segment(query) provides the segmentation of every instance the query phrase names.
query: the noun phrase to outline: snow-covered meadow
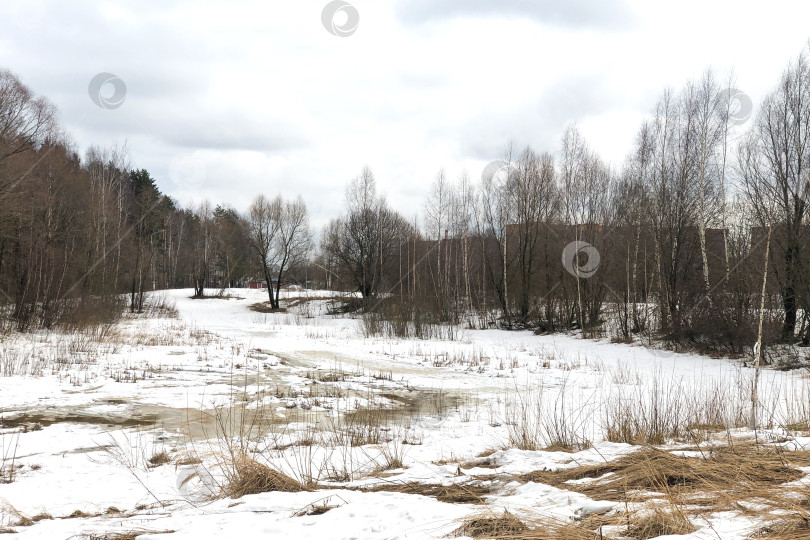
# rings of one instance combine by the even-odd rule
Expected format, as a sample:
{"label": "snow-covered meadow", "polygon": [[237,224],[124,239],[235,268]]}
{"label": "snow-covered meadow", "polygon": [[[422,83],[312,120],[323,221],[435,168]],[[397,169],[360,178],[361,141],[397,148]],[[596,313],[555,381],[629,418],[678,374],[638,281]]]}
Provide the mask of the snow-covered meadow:
{"label": "snow-covered meadow", "polygon": [[[163,302],[177,309],[125,320],[117,326],[76,333],[11,334],[0,343],[0,507],[1,527],[23,538],[220,538],[430,538],[486,535],[472,526],[482,520],[520,523],[509,538],[563,538],[600,531],[606,537],[652,538],[635,524],[659,512],[679,516],[689,525],[680,538],[748,539],[781,517],[801,513],[810,462],[803,450],[810,444],[810,386],[805,372],[762,370],[759,383],[758,432],[749,430],[753,369],[740,359],[717,359],[566,335],[536,335],[532,332],[460,329],[455,341],[400,340],[366,336],[361,319],[327,313],[331,292],[289,292],[285,313],[263,313],[250,307],[267,299],[263,291],[233,289],[228,298],[192,299],[190,290],[168,291]],[[597,469],[655,450],[684,461],[709,462],[730,447],[749,448],[753,443],[783,456],[785,482],[769,482],[796,499],[799,510],[773,504],[773,491],[742,501],[734,485],[716,487],[738,503],[688,506],[677,493],[687,482],[665,483],[668,489],[628,490],[622,496],[596,497],[591,485],[620,472]],[[278,476],[278,483],[260,488],[241,485],[245,462]]]}

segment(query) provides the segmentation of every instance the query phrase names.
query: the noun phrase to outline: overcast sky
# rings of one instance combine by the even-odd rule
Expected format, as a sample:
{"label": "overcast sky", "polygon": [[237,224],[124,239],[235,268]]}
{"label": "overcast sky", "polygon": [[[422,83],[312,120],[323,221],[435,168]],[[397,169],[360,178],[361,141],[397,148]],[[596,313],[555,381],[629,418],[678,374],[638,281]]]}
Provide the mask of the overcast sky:
{"label": "overcast sky", "polygon": [[[641,121],[665,87],[679,88],[711,66],[722,78],[734,71],[738,86],[757,104],[776,83],[786,64],[800,52],[810,36],[810,2],[779,0],[769,2],[617,0],[355,0],[324,23],[325,0],[194,2],[0,0],[0,66],[13,70],[33,90],[50,98],[58,106],[62,120],[82,154],[88,146],[127,142],[134,166],[150,170],[162,190],[188,206],[206,199],[243,209],[257,193],[304,196],[317,226],[340,212],[345,184],[369,164],[390,203],[409,217],[420,211],[432,179],[442,166],[453,179],[465,168],[476,181],[487,163],[501,157],[508,142],[556,153],[564,127],[574,122],[605,159],[620,167]],[[121,107],[106,109],[95,104],[87,91],[90,81],[99,73],[115,74],[127,87]],[[102,99],[116,98],[113,83],[102,86]]]}

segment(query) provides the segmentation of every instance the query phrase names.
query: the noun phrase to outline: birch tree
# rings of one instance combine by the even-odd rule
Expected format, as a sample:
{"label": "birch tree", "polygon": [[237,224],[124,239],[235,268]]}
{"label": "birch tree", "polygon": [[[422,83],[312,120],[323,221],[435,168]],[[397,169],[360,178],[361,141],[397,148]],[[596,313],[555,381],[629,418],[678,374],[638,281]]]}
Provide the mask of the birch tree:
{"label": "birch tree", "polygon": [[774,220],[778,225],[773,238],[771,252],[781,258],[780,264],[774,266],[774,276],[779,284],[784,314],[782,326],[782,339],[788,341],[794,340],[800,304],[806,306],[807,269],[802,254],[808,210],[807,203],[810,192],[810,178],[807,161],[810,156],[810,63],[806,50],[785,71],[778,86],[763,102],[751,132],[740,148],[740,170],[746,195],[762,228],[768,227],[771,206],[775,205]]}

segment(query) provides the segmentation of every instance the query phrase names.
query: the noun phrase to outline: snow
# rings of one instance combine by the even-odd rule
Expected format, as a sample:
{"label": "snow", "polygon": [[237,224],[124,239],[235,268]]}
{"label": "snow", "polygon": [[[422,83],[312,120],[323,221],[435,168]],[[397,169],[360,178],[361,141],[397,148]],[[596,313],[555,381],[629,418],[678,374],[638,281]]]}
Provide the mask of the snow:
{"label": "snow", "polygon": [[[221,538],[441,538],[458,528],[463,520],[487,509],[497,513],[505,509],[521,518],[571,519],[611,511],[617,503],[592,500],[579,493],[539,483],[514,480],[522,474],[604,463],[639,450],[637,446],[604,440],[608,402],[618,399],[641,401],[656,388],[663,389],[662,404],[672,406],[681,394],[700,396],[722,386],[732,402],[743,404],[753,370],[732,361],[560,335],[537,336],[530,332],[461,330],[458,341],[364,338],[360,319],[324,315],[329,292],[298,291],[287,294],[311,299],[286,313],[262,314],[248,308],[267,299],[263,290],[229,290],[233,298],[193,300],[190,290],[170,291],[180,318],[130,318],[99,342],[80,335],[38,333],[9,338],[0,345],[0,358],[30,359],[24,374],[0,377],[0,445],[5,473],[13,467],[14,481],[0,485],[0,526],[13,527],[21,538],[83,538],[115,532],[146,531],[142,539]],[[249,437],[249,448],[272,466],[298,479],[313,477],[321,489],[296,493],[274,492],[212,500],[223,481],[220,457],[227,441],[238,439],[240,423],[252,411],[267,414],[267,432],[257,439]],[[554,409],[562,410],[572,432],[587,434],[587,445],[576,452],[519,449],[510,443],[517,417],[526,415],[539,434]],[[807,405],[807,381],[801,374],[763,370],[760,385],[767,418],[785,423]],[[383,484],[455,484],[496,475],[493,492],[484,496],[485,505],[447,503],[421,494],[362,490]],[[758,523],[735,512],[710,515],[689,538],[745,538]],[[91,517],[41,520],[30,526],[15,526],[20,517],[46,512],[54,517],[68,516],[78,509]],[[356,419],[368,409],[386,411],[380,426],[369,426]],[[172,462],[154,467],[148,459],[165,449]],[[346,433],[366,436],[368,444],[348,445]],[[309,516],[305,509],[320,504],[332,507],[323,514]],[[677,455],[699,457],[694,448],[680,449],[674,440],[672,446]],[[325,440],[332,433],[332,444],[294,445],[308,439]],[[783,445],[806,446],[810,439],[795,436]],[[776,428],[760,433],[781,441],[785,433]],[[379,470],[392,456],[405,466]],[[752,434],[743,428],[732,435],[743,438]]]}

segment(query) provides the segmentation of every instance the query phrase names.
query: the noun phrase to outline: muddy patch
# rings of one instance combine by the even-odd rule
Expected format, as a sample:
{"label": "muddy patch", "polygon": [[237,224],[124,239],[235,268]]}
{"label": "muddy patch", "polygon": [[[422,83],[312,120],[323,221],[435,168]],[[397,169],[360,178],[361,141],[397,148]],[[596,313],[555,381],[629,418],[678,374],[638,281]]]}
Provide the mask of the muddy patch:
{"label": "muddy patch", "polygon": [[22,429],[23,432],[34,431],[56,424],[63,423],[85,424],[103,426],[138,427],[154,426],[159,420],[158,416],[149,414],[140,416],[120,416],[102,415],[68,411],[51,411],[38,413],[23,413],[10,416],[4,416],[0,418],[0,429]]}
{"label": "muddy patch", "polygon": [[445,418],[449,414],[457,411],[466,399],[461,394],[434,390],[413,390],[406,393],[387,392],[378,394],[380,398],[385,398],[393,403],[395,409],[399,411],[402,415],[414,418],[425,417]]}

